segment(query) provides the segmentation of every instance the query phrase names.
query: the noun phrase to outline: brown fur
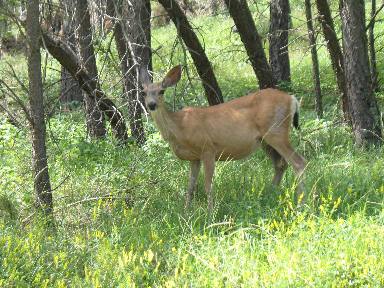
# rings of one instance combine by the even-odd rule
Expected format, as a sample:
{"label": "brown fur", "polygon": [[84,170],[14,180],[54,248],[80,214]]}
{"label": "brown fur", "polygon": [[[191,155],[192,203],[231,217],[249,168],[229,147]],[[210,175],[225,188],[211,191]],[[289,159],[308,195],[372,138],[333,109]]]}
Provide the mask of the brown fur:
{"label": "brown fur", "polygon": [[[242,159],[250,154],[263,143],[266,144],[266,149],[274,164],[275,170],[274,184],[279,184],[288,163],[292,165],[297,175],[301,179],[305,166],[305,160],[292,149],[289,139],[289,133],[293,116],[297,108],[297,101],[294,97],[276,89],[265,89],[233,100],[219,105],[207,107],[189,107],[177,112],[168,111],[159,92],[176,84],[181,76],[181,67],[176,65],[167,75],[161,83],[144,84],[144,90],[146,94],[146,104],[156,103],[156,108],[151,114],[163,137],[170,145],[176,156],[183,160],[191,161],[191,168],[190,183],[186,198],[186,207],[190,205],[191,196],[195,188],[201,160],[203,164],[205,173],[205,187],[208,197],[208,206],[211,213],[213,206],[213,200],[211,191],[212,179],[216,160],[231,160]],[[303,188],[299,187],[300,193]]]}

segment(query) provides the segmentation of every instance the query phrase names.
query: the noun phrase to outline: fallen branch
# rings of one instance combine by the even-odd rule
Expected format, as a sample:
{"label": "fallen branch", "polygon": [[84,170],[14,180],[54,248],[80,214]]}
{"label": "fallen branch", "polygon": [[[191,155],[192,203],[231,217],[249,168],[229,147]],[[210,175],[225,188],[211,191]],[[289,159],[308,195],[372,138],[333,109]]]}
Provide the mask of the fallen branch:
{"label": "fallen branch", "polygon": [[46,32],[42,31],[42,46],[74,77],[78,82],[80,87],[91,97],[97,100],[101,111],[106,115],[110,122],[114,135],[120,142],[125,143],[127,142],[128,138],[127,130],[124,118],[122,114],[112,100],[108,99],[104,92],[100,88],[96,80],[92,79],[78,57],[68,45],[56,36],[50,35]]}

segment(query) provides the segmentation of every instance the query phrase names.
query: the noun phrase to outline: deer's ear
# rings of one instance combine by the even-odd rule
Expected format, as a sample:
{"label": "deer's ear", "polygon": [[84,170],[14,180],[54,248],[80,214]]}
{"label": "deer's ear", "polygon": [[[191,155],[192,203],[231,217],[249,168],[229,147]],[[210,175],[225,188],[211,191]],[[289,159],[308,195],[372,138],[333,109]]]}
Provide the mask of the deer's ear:
{"label": "deer's ear", "polygon": [[143,87],[148,85],[150,82],[151,84],[151,82],[148,70],[145,67],[141,66],[139,70],[139,79]]}
{"label": "deer's ear", "polygon": [[143,92],[146,93],[148,89],[148,84],[143,83],[141,84]]}
{"label": "deer's ear", "polygon": [[173,86],[180,80],[182,71],[182,67],[181,65],[177,65],[170,70],[164,78],[162,82],[162,86],[163,88],[167,88]]}

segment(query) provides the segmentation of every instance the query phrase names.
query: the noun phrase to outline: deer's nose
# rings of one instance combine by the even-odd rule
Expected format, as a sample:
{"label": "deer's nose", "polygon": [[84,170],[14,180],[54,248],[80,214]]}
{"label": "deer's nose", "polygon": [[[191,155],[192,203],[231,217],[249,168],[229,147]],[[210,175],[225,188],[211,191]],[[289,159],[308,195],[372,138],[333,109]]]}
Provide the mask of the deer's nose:
{"label": "deer's nose", "polygon": [[149,109],[152,111],[154,111],[156,108],[157,104],[154,102],[150,102],[147,104]]}

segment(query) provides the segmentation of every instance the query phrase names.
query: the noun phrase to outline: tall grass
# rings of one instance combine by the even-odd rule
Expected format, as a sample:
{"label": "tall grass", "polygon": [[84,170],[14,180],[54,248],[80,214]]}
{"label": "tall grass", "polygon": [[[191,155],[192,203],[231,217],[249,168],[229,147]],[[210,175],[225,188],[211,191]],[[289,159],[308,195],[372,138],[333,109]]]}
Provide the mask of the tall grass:
{"label": "tall grass", "polygon": [[[110,138],[91,142],[86,136],[82,110],[69,113],[57,112],[48,122],[48,137],[49,167],[53,185],[55,226],[47,228],[42,218],[34,214],[34,198],[30,167],[30,145],[28,133],[0,120],[0,287],[278,287],[339,287],[384,286],[383,206],[384,200],[384,169],[383,147],[362,151],[354,147],[350,129],[338,123],[337,93],[327,53],[322,47],[319,52],[326,113],[325,119],[317,120],[314,116],[310,61],[305,40],[291,47],[292,80],[291,92],[302,98],[302,130],[291,135],[296,147],[308,160],[305,180],[308,197],[307,206],[299,209],[292,200],[296,184],[290,167],[278,189],[270,185],[273,174],[272,165],[261,150],[242,161],[219,163],[214,177],[215,204],[214,221],[207,222],[207,202],[201,177],[190,213],[183,212],[183,195],[187,185],[188,164],[176,159],[149,119],[145,121],[149,140],[142,149],[132,145],[120,147]],[[226,99],[237,97],[257,88],[257,83],[244,52],[238,35],[231,33],[232,22],[225,14],[214,17],[198,17],[193,24],[198,27]],[[185,63],[193,84],[185,77],[175,92],[168,92],[166,97],[171,106],[206,104],[203,93],[188,55],[184,55],[172,25],[154,30],[154,48],[163,45],[153,60],[158,79],[172,64]],[[119,90],[111,87],[119,82],[112,66],[102,76],[104,89],[118,101]],[[52,79],[59,76],[51,71],[48,76]]]}

